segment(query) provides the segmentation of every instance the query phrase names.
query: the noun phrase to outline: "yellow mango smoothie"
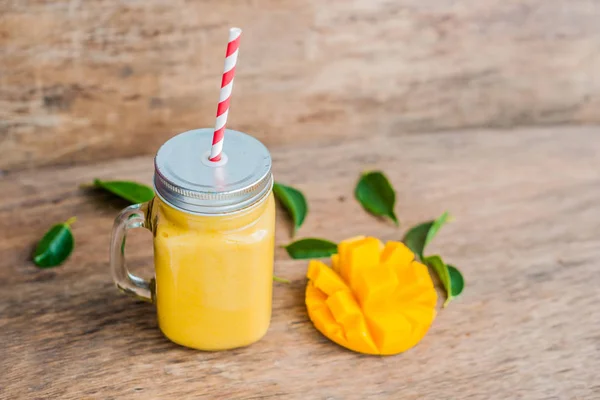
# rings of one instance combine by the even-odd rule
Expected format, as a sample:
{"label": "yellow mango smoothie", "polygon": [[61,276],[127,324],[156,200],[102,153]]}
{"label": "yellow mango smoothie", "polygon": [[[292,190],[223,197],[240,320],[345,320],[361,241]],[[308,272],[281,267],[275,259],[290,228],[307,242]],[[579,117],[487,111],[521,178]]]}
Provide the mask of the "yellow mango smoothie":
{"label": "yellow mango smoothie", "polygon": [[211,217],[186,214],[171,207],[160,200],[153,206],[159,221],[154,242],[156,277],[156,303],[160,329],[171,340],[184,346],[207,350],[218,350],[244,346],[259,340],[268,330],[271,313],[274,239],[272,233],[275,222],[274,198],[272,194],[251,209],[227,216]]}
{"label": "yellow mango smoothie", "polygon": [[[208,158],[214,129],[197,129],[174,136],[159,149],[154,160],[154,179],[155,197],[147,203],[134,205],[124,209],[115,221],[111,243],[111,269],[116,286],[127,294],[156,304],[159,327],[166,337],[177,344],[192,348],[209,351],[230,349],[248,345],[261,339],[268,330],[271,315],[274,249],[275,211],[270,154],[264,145],[249,135],[233,130],[225,130],[227,139],[220,160],[214,161]],[[153,233],[153,241],[155,276],[153,280],[145,280],[132,274],[127,270],[125,260],[125,244],[128,230],[142,227],[148,229]]]}

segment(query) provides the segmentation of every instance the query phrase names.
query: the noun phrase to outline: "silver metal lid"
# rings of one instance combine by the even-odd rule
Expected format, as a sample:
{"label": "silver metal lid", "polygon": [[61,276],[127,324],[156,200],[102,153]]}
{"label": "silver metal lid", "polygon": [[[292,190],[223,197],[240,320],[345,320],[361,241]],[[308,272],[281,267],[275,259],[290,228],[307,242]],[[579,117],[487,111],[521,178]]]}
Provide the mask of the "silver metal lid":
{"label": "silver metal lid", "polygon": [[184,132],[170,139],[160,148],[155,157],[154,185],[157,193],[164,201],[177,208],[187,212],[203,214],[221,214],[233,212],[249,206],[264,197],[272,189],[271,159],[269,151],[260,141],[239,131],[226,130],[224,146],[221,161],[215,163],[208,160],[212,141],[213,128],[205,128]]}

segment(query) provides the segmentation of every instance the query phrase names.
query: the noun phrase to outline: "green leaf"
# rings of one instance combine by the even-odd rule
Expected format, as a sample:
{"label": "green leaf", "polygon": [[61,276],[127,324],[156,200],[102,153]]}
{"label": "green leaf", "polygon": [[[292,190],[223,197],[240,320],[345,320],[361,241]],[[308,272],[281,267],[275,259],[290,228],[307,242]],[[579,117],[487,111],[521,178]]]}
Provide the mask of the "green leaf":
{"label": "green leaf", "polygon": [[273,276],[273,281],[280,283],[289,284],[291,283],[290,280],[283,278],[278,277],[274,275]]}
{"label": "green leaf", "polygon": [[95,178],[93,185],[96,187],[103,189],[128,201],[133,204],[143,203],[149,201],[154,197],[154,193],[153,189],[145,185],[139,183],[128,181],[103,181]]}
{"label": "green leaf", "polygon": [[294,259],[300,259],[321,258],[330,256],[337,253],[337,244],[326,240],[314,238],[309,238],[296,241],[286,246],[285,247],[290,257]]}
{"label": "green leaf", "polygon": [[452,218],[448,212],[445,212],[435,220],[422,223],[411,228],[406,234],[403,241],[414,253],[418,255],[420,259],[423,259],[424,251],[426,247],[432,240],[442,226],[448,222]]}
{"label": "green leaf", "polygon": [[452,297],[457,297],[462,293],[465,284],[464,279],[461,273],[455,266],[448,264],[447,267],[448,267],[449,275],[451,283],[451,288],[452,292],[451,293]]}
{"label": "green leaf", "polygon": [[292,233],[292,238],[295,234],[298,228],[300,228],[304,221],[308,211],[307,203],[303,194],[298,189],[278,183],[274,183],[273,190],[275,196],[281,203],[293,220],[294,226]]}
{"label": "green leaf", "polygon": [[41,268],[51,268],[59,265],[69,257],[74,247],[74,239],[70,227],[70,225],[76,221],[76,217],[72,217],[65,222],[52,226],[48,232],[43,237],[37,246],[33,256],[33,260],[36,265]]}
{"label": "green leaf", "polygon": [[361,177],[355,189],[355,197],[361,204],[366,211],[376,216],[389,217],[398,227],[399,223],[394,211],[395,201],[395,191],[384,174],[378,170],[372,172],[364,173]]}
{"label": "green leaf", "polygon": [[425,264],[432,268],[436,273],[446,291],[448,299],[451,295],[450,277],[449,272],[447,266],[443,261],[440,256],[436,255],[427,257],[423,260]]}
{"label": "green leaf", "polygon": [[404,237],[403,241],[407,247],[421,259],[423,259],[423,252],[427,238],[429,232],[434,222],[430,221],[415,226],[408,231]]}
{"label": "green leaf", "polygon": [[462,293],[464,286],[464,280],[459,270],[453,266],[445,264],[439,255],[433,255],[425,258],[423,261],[436,272],[446,292],[447,297],[443,305],[445,307],[455,298]]}

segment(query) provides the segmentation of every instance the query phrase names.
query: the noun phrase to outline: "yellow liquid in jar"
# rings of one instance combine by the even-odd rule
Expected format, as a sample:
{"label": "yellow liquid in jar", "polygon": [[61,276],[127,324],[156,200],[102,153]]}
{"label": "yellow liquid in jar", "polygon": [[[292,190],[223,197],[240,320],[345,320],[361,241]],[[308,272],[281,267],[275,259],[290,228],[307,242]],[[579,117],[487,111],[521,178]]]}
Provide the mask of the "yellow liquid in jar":
{"label": "yellow liquid in jar", "polygon": [[272,282],[274,251],[275,206],[272,193],[267,199],[247,210],[223,216],[202,216],[185,213],[169,206],[156,197],[152,214],[155,235],[154,242],[156,281],[156,303],[160,329],[170,340],[184,346],[204,350],[221,350],[245,346],[257,341],[264,336],[270,323],[272,300]]}

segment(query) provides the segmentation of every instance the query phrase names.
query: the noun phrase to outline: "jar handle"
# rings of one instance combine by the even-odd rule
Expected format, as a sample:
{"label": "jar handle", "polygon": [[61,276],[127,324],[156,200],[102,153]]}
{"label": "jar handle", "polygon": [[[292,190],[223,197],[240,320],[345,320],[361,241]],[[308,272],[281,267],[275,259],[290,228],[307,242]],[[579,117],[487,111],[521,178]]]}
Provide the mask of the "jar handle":
{"label": "jar handle", "polygon": [[122,210],[115,220],[113,227],[110,248],[110,266],[113,279],[118,289],[127,294],[147,302],[153,302],[153,293],[154,279],[148,281],[132,274],[127,269],[125,259],[125,248],[127,233],[130,229],[146,227],[146,214],[149,208],[149,203],[138,204],[132,205]]}

